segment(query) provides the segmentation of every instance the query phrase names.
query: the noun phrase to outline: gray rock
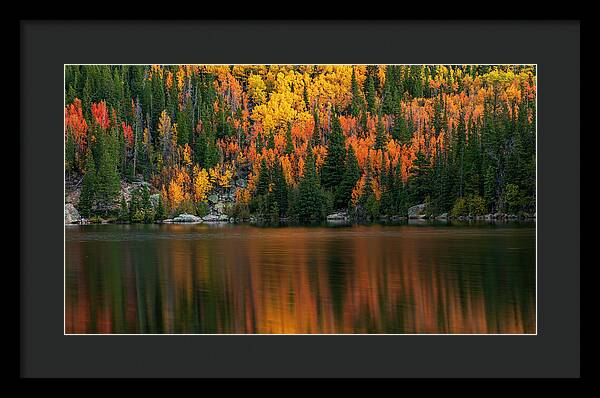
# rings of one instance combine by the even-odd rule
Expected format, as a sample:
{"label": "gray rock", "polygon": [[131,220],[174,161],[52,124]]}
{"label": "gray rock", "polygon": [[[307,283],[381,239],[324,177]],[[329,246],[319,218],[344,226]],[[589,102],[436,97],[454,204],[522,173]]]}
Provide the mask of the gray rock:
{"label": "gray rock", "polygon": [[151,204],[155,209],[158,205],[159,199],[160,194],[156,193],[158,194],[153,194],[149,196]]}
{"label": "gray rock", "polygon": [[413,206],[408,209],[408,215],[409,219],[422,219],[426,217],[425,210],[425,204],[419,204],[414,206]]}
{"label": "gray rock", "polygon": [[201,218],[194,215],[189,214],[185,213],[183,213],[172,219],[172,222],[181,223],[198,223],[203,222]]}
{"label": "gray rock", "polygon": [[329,221],[340,220],[348,220],[348,216],[347,213],[343,212],[337,212],[339,213],[334,213],[327,216],[327,220]]}
{"label": "gray rock", "polygon": [[448,218],[448,214],[447,213],[443,213],[438,216],[434,218],[438,219],[446,219]]}
{"label": "gray rock", "polygon": [[75,207],[70,203],[69,203],[65,205],[64,213],[65,211],[65,224],[67,224],[80,223],[82,219],[79,213]]}
{"label": "gray rock", "polygon": [[208,201],[214,204],[216,204],[219,200],[219,199],[218,195],[214,194],[212,194],[208,197]]}
{"label": "gray rock", "polygon": [[219,215],[214,214],[210,214],[202,218],[203,221],[209,223],[229,222],[229,218],[227,215],[223,214]]}
{"label": "gray rock", "polygon": [[214,210],[217,214],[221,214],[224,212],[225,204],[224,202],[219,202],[214,205]]}
{"label": "gray rock", "polygon": [[392,221],[396,221],[405,220],[408,218],[405,216],[394,215],[390,217],[391,222]]}

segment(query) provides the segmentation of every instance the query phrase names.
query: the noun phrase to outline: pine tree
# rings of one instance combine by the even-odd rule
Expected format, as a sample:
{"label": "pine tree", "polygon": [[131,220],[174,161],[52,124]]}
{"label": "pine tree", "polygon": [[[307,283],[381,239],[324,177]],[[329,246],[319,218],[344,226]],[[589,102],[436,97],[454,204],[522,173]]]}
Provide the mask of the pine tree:
{"label": "pine tree", "polygon": [[359,117],[364,107],[365,107],[363,99],[360,92],[358,83],[356,79],[356,74],[355,69],[353,66],[352,73],[351,88],[352,92],[351,113],[352,117]]}
{"label": "pine tree", "polygon": [[308,85],[304,84],[303,89],[303,98],[305,106],[306,111],[310,111],[310,104],[308,95],[307,86]]}
{"label": "pine tree", "polygon": [[383,119],[382,115],[378,115],[378,122],[376,130],[376,139],[374,148],[380,150],[385,150],[388,140],[387,133],[384,126]]}
{"label": "pine tree", "polygon": [[319,114],[318,110],[316,110],[313,114],[314,121],[314,125],[311,145],[316,146],[321,144],[321,130]]}
{"label": "pine tree", "polygon": [[265,158],[263,158],[261,162],[261,166],[256,190],[256,196],[265,195],[269,192],[269,186],[271,182],[271,178],[270,171]]}
{"label": "pine tree", "polygon": [[321,217],[322,201],[321,189],[316,171],[315,160],[311,152],[309,151],[304,164],[303,178],[300,180],[299,187],[298,210],[298,216],[300,220],[305,222],[318,219]]}
{"label": "pine tree", "polygon": [[140,194],[139,189],[134,189],[131,194],[131,198],[129,206],[129,218],[130,222],[135,223],[142,222],[144,218],[143,213],[140,202]]}
{"label": "pine tree", "polygon": [[386,215],[391,215],[394,213],[393,204],[393,200],[392,193],[395,189],[394,184],[393,171],[391,167],[386,171],[386,163],[382,156],[382,165],[380,173],[380,185],[381,189],[380,210],[381,214]]}
{"label": "pine tree", "polygon": [[370,159],[370,155],[368,155],[367,160],[367,164],[365,172],[365,183],[362,194],[359,200],[359,203],[363,211],[362,215],[368,217],[366,218],[372,219],[379,215],[379,203],[377,199],[373,190],[372,181],[374,177]]}
{"label": "pine tree", "polygon": [[185,107],[181,111],[177,112],[177,144],[183,146],[191,142],[192,140],[192,119],[193,117],[191,104],[188,100]]}
{"label": "pine tree", "polygon": [[398,142],[402,144],[408,143],[410,140],[410,134],[404,113],[400,107],[394,118],[394,124],[392,130],[392,138]]}
{"label": "pine tree", "polygon": [[397,113],[397,109],[399,105],[398,86],[396,79],[395,71],[396,65],[388,65],[386,68],[385,79],[382,96],[382,107],[381,109],[383,114],[391,115]]}
{"label": "pine tree", "polygon": [[156,209],[155,218],[157,221],[161,221],[165,219],[166,217],[166,213],[163,202],[162,195],[159,195],[158,200],[157,208]]}
{"label": "pine tree", "polygon": [[373,115],[376,111],[376,93],[374,81],[373,77],[371,75],[367,75],[365,82],[365,90],[364,88],[366,98],[367,110]]}
{"label": "pine tree", "polygon": [[342,180],[344,173],[344,161],[346,157],[346,152],[345,139],[339,121],[338,117],[334,115],[332,118],[332,130],[329,138],[326,158],[321,170],[321,182],[322,186],[329,189],[336,189]]}
{"label": "pine tree", "polygon": [[496,200],[496,177],[495,172],[493,166],[489,165],[486,170],[484,181],[484,198],[487,204],[488,208],[491,208],[491,211],[495,211],[494,204]]}
{"label": "pine tree", "polygon": [[88,149],[86,156],[85,172],[82,183],[82,188],[79,199],[79,213],[85,218],[91,217],[94,203],[96,188],[96,172],[95,163],[91,151]]}
{"label": "pine tree", "polygon": [[129,210],[124,195],[121,195],[120,209],[119,210],[118,217],[118,221],[124,221],[128,220],[129,216]]}
{"label": "pine tree", "polygon": [[282,166],[280,162],[276,162],[274,169],[274,173],[273,180],[274,178],[273,193],[274,200],[277,204],[278,216],[283,216],[287,214],[288,210],[288,187],[285,179],[283,170]]}
{"label": "pine tree", "polygon": [[154,73],[152,77],[151,86],[152,99],[151,102],[151,109],[152,127],[158,126],[158,122],[161,112],[166,109],[166,104],[165,100],[163,79],[161,79],[160,74]]}
{"label": "pine tree", "polygon": [[350,202],[353,189],[360,178],[361,174],[360,168],[353,147],[350,145],[347,152],[347,156],[345,164],[345,171],[341,182],[336,192],[334,204],[338,209],[348,207]]}
{"label": "pine tree", "polygon": [[96,191],[96,196],[98,208],[104,215],[108,215],[113,206],[120,189],[120,179],[117,170],[116,161],[113,150],[112,152],[114,138],[107,134],[107,138],[103,143],[100,149],[100,160],[97,174]]}
{"label": "pine tree", "polygon": [[402,178],[402,165],[401,161],[398,161],[394,177],[393,204],[394,208],[397,214],[403,217],[406,217],[408,212],[408,196],[407,189]]}
{"label": "pine tree", "polygon": [[145,223],[150,223],[154,221],[154,211],[150,199],[150,195],[148,187],[144,185],[142,189],[141,202],[141,207],[143,215],[143,219]]}
{"label": "pine tree", "polygon": [[416,156],[416,158],[413,162],[410,172],[409,183],[410,196],[411,204],[413,205],[422,203],[426,197],[430,193],[429,182],[429,165],[423,153],[419,151]]}

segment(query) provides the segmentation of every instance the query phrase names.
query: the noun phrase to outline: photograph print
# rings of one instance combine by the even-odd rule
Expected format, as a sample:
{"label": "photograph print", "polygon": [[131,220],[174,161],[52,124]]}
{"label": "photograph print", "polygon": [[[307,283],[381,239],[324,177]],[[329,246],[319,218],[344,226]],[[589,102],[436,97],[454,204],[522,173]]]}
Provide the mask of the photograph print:
{"label": "photograph print", "polygon": [[536,189],[536,65],[443,65],[439,64],[381,65],[140,65],[69,65],[64,65],[64,260],[64,334],[325,335],[458,335],[537,334]]}

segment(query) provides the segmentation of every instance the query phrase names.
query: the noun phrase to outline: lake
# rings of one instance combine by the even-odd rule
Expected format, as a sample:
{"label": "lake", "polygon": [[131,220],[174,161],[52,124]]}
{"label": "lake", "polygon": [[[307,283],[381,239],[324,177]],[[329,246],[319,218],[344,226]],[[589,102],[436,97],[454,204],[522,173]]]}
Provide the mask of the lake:
{"label": "lake", "polygon": [[84,225],[65,226],[65,333],[247,334],[407,334],[536,333],[536,302],[535,223],[472,223],[456,224],[419,222],[414,224],[261,227],[250,225],[165,224],[161,225]]}

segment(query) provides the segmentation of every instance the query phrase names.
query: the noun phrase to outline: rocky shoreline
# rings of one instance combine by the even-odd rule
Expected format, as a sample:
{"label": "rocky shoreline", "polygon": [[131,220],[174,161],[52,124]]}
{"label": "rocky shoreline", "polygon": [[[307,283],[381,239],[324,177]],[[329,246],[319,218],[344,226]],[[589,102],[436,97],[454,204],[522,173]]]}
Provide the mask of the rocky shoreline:
{"label": "rocky shoreline", "polygon": [[[382,216],[375,220],[357,220],[350,218],[346,212],[339,212],[327,216],[325,222],[331,224],[360,224],[376,222],[412,222],[417,221],[430,222],[435,221],[439,222],[458,221],[517,222],[531,222],[536,220],[535,214],[531,216],[520,216],[512,214],[500,213],[481,215],[458,216],[456,217],[450,216],[446,213],[436,216],[421,214],[410,214],[407,216]],[[198,216],[186,213],[181,213],[175,217],[154,222],[154,224],[242,224],[273,224],[273,220],[268,220],[258,217],[252,216],[247,219],[236,219],[225,214],[209,214],[203,217]],[[92,222],[79,216],[79,214],[72,204],[65,205],[65,225],[111,224],[132,224],[126,221],[126,222],[107,220],[102,219],[98,222]],[[278,223],[296,223],[295,221],[284,218],[279,218]]]}
{"label": "rocky shoreline", "polygon": [[[243,219],[231,217],[226,210],[235,203],[235,190],[239,187],[247,186],[247,180],[239,179],[234,182],[232,189],[211,194],[207,199],[207,214],[200,216],[183,212],[174,217],[155,221],[154,224],[201,224],[247,223],[249,224],[298,223],[293,220],[282,218],[278,220],[269,220],[253,215]],[[347,211],[340,211],[328,215],[324,221],[329,224],[365,223],[374,222],[394,222],[422,220],[427,221],[532,221],[536,219],[536,215],[496,213],[481,215],[467,215],[453,216],[447,213],[436,215],[428,214],[426,204],[422,203],[409,207],[406,216],[381,216],[374,219],[355,219],[350,216]],[[114,219],[104,219],[96,217],[92,220],[86,219],[81,216],[74,204],[78,203],[80,190],[75,187],[67,192],[64,213],[65,225],[108,224],[131,224],[127,221],[118,221]],[[128,203],[131,199],[133,190],[144,186],[150,187],[149,183],[141,181],[130,183],[122,181],[120,196],[124,197]],[[150,203],[156,210],[159,193],[154,193],[150,195]]]}

